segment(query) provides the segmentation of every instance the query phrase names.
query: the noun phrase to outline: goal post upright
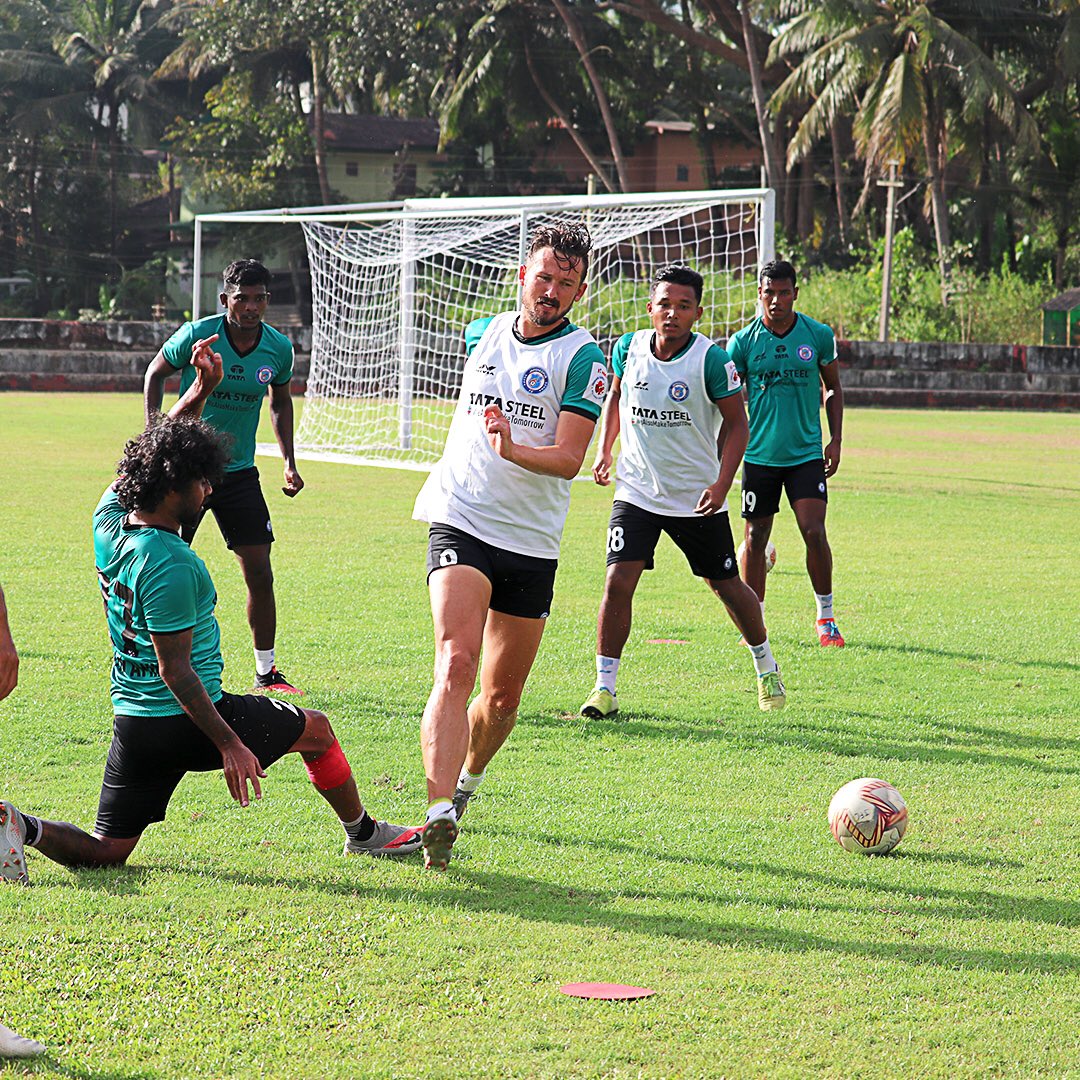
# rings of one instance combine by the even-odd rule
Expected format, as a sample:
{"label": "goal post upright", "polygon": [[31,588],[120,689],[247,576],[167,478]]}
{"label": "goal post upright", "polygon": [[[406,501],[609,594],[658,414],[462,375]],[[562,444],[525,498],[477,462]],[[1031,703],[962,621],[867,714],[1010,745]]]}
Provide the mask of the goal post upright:
{"label": "goal post upright", "polygon": [[416,280],[414,224],[408,215],[404,215],[401,222],[402,237],[401,252],[399,316],[400,332],[400,368],[398,390],[399,418],[398,444],[400,450],[407,451],[412,448],[412,429],[416,342]]}

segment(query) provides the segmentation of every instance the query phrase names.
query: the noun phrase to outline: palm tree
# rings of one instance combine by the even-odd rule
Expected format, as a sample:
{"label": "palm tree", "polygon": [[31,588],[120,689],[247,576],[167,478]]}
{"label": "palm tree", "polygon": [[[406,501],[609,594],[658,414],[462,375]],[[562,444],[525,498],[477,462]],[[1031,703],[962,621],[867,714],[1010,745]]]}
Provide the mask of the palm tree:
{"label": "palm tree", "polygon": [[68,0],[57,8],[59,27],[56,37],[57,52],[70,67],[89,76],[95,120],[106,133],[109,163],[109,199],[110,255],[115,251],[119,162],[125,132],[147,128],[155,97],[153,78],[160,63],[179,41],[167,18],[183,1],[171,0]]}
{"label": "palm tree", "polygon": [[[768,61],[797,59],[797,66],[773,95],[771,105],[776,111],[793,102],[812,101],[789,144],[788,165],[806,157],[817,140],[829,134],[840,117],[853,115],[856,150],[865,162],[864,202],[873,174],[883,171],[890,160],[922,159],[929,175],[931,206],[943,298],[947,298],[950,263],[950,240],[946,191],[946,167],[955,149],[950,138],[985,115],[991,115],[1023,145],[1035,144],[1035,125],[1003,71],[971,39],[950,24],[946,14],[924,0],[785,0],[779,5],[781,17],[789,20],[773,42]],[[962,0],[952,6],[957,22],[972,14]],[[982,0],[980,17],[993,18],[993,0]]]}

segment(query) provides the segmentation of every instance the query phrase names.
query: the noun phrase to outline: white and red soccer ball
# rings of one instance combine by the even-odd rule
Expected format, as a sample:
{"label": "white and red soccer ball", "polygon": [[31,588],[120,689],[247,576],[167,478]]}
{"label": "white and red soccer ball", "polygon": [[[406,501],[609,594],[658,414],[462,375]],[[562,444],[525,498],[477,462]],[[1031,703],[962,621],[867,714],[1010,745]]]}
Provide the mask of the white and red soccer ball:
{"label": "white and red soccer ball", "polygon": [[834,838],[847,851],[869,855],[884,854],[895,848],[904,835],[908,822],[908,810],[904,799],[892,784],[878,778],[861,778],[847,783],[836,792],[829,805],[828,820]]}
{"label": "white and red soccer ball", "polygon": [[[772,570],[776,563],[777,557],[776,548],[771,540],[767,542],[765,554],[765,567],[766,573]],[[746,546],[745,541],[739,545],[736,555],[738,564],[742,565],[743,554]]]}

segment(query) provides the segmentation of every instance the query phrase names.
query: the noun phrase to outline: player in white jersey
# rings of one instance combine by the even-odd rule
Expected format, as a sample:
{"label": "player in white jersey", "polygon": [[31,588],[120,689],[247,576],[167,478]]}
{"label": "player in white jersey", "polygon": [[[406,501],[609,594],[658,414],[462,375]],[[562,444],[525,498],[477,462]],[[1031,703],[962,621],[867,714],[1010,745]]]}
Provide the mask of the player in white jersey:
{"label": "player in white jersey", "polygon": [[[591,335],[568,322],[568,312],[585,291],[591,239],[585,227],[566,223],[536,228],[520,272],[520,310],[472,322],[465,331],[467,358],[458,402],[442,458],[418,494],[413,517],[429,522],[428,578],[435,636],[435,680],[422,720],[421,739],[430,803],[423,835],[426,866],[446,868],[465,806],[483,778],[486,767],[515,725],[520,698],[539,647],[550,605],[571,482],[581,467],[609,383],[605,358]],[[480,691],[469,704],[479,668]]]}
{"label": "player in white jersey", "polygon": [[[644,571],[653,568],[653,556],[661,532],[666,532],[686,556],[693,574],[703,578],[722,602],[750,648],[758,678],[759,706],[764,710],[783,708],[786,694],[767,637],[761,607],[754,592],[740,579],[727,509],[727,494],[747,444],[748,428],[738,373],[724,350],[692,329],[701,311],[702,275],[683,265],[669,265],[656,272],[647,307],[653,329],[622,335],[613,351],[612,385],[603,409],[600,442],[592,474],[599,485],[610,485],[614,441],[622,434],[614,503],[607,535],[607,574],[598,619],[595,690],[580,709],[583,716],[602,719],[617,714],[616,675],[631,625],[633,595]],[[717,461],[717,443],[722,421],[725,432],[723,457]]]}

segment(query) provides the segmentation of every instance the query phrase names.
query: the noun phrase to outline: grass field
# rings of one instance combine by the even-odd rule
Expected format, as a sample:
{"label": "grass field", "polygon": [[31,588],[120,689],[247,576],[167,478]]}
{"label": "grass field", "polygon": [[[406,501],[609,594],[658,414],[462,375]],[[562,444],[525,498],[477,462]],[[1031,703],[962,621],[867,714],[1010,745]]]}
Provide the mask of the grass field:
{"label": "grass field", "polygon": [[[261,803],[243,811],[231,803],[219,774],[189,776],[124,870],[72,873],[31,852],[32,889],[0,889],[0,1020],[49,1045],[49,1057],[0,1067],[0,1076],[113,1077],[1063,1077],[1080,1075],[1080,588],[1080,419],[1072,415],[851,411],[829,517],[843,650],[821,650],[812,635],[813,605],[790,512],[777,518],[778,567],[769,577],[768,624],[790,697],[783,713],[757,710],[752,666],[720,608],[665,541],[641,588],[620,682],[621,717],[588,723],[575,714],[592,681],[594,632],[610,493],[576,484],[552,615],[517,728],[471,807],[448,874],[425,873],[417,856],[398,863],[342,859],[340,831],[294,758],[273,768]],[[7,472],[0,502],[0,571],[23,661],[19,689],[0,706],[0,794],[32,812],[91,826],[110,732],[107,641],[92,561],[89,515],[141,413],[136,396],[0,395],[0,438]],[[425,529],[409,517],[420,474],[308,462],[307,488],[295,502],[276,495],[277,464],[261,461],[275,523],[281,665],[332,718],[371,811],[394,820],[420,820],[425,799],[417,730],[430,683],[431,639],[423,572]],[[885,776],[907,796],[912,827],[893,857],[847,856],[830,838],[824,812],[834,789],[860,775]],[[196,542],[217,583],[229,689],[248,686],[252,667],[239,572],[210,524]],[[557,992],[568,981],[618,981],[654,987],[655,997],[632,1003],[577,1002]]]}

